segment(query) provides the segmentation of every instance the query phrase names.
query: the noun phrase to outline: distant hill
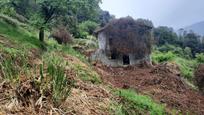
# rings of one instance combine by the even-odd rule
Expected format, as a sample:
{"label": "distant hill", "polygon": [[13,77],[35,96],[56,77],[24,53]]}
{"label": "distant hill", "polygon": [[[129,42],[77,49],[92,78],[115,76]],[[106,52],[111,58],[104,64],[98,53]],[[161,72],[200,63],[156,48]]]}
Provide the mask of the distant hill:
{"label": "distant hill", "polygon": [[183,29],[190,31],[188,30],[192,30],[196,33],[200,35],[204,36],[204,21],[200,22],[199,22],[186,27]]}

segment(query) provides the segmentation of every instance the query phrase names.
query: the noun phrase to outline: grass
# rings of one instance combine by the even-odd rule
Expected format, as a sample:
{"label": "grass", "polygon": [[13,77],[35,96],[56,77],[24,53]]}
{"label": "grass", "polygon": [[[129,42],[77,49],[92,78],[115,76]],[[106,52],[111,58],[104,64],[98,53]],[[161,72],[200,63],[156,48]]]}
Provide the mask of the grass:
{"label": "grass", "polygon": [[1,72],[3,73],[3,77],[8,80],[12,80],[11,81],[18,79],[18,75],[21,73],[25,73],[28,68],[27,66],[28,64],[28,60],[26,56],[26,52],[12,48],[9,48],[2,45],[0,45],[0,51],[2,54],[2,61],[0,58],[0,64]]}
{"label": "grass", "polygon": [[183,76],[190,81],[192,81],[193,80],[195,68],[197,67],[197,63],[196,60],[190,60],[179,57],[176,57],[174,60],[179,67],[182,75]]}
{"label": "grass", "polygon": [[42,44],[40,42],[33,34],[34,33],[31,33],[20,27],[18,27],[12,26],[12,25],[0,20],[0,35],[2,35],[8,38],[10,39],[8,40],[10,40],[16,43],[17,44],[21,44],[18,46],[29,48],[27,49],[34,48],[40,48]]}
{"label": "grass", "polygon": [[82,64],[81,66],[79,61],[79,63],[69,64],[69,65],[76,73],[78,77],[82,80],[86,82],[90,82],[95,84],[96,82],[96,84],[101,83],[101,80],[99,76],[93,69],[91,65],[88,61],[85,56],[80,53],[76,51],[69,45],[58,45],[55,41],[51,40],[49,40],[48,43],[49,48],[48,48],[50,52],[61,52],[63,54],[67,54],[75,57],[78,58],[81,62],[82,63],[86,64],[88,66],[84,67]]}
{"label": "grass", "polygon": [[[61,57],[56,55],[53,53],[45,53],[47,54],[43,55],[43,61],[46,66],[46,69],[44,66],[44,68],[47,72],[48,73],[47,76],[41,75],[42,77],[40,78],[46,81],[44,82],[49,82],[47,83],[51,85],[52,98],[54,102],[55,105],[58,106],[69,96],[71,89],[74,85],[74,80],[70,79],[68,75],[67,77],[66,70],[66,66],[68,66],[66,62]],[[46,72],[42,72],[40,73],[44,73]],[[42,69],[41,71],[43,71]]]}
{"label": "grass", "polygon": [[150,97],[138,94],[132,90],[127,90],[121,89],[116,92],[117,95],[122,98],[122,99],[119,106],[118,106],[116,110],[118,115],[133,115],[142,114],[159,115],[164,115],[166,114],[165,109],[166,108],[162,105],[155,103]]}
{"label": "grass", "polygon": [[90,82],[94,84],[100,84],[101,82],[101,80],[99,76],[95,71],[90,68],[91,67],[86,68],[78,64],[74,65],[74,68],[77,73],[77,76],[81,79],[86,82]]}
{"label": "grass", "polygon": [[181,73],[181,74],[183,77],[191,82],[192,82],[194,75],[194,71],[198,64],[196,60],[194,59],[187,59],[173,53],[172,52],[164,53],[158,51],[154,51],[152,55],[152,58],[153,62],[159,63],[166,62],[174,62],[179,66]]}

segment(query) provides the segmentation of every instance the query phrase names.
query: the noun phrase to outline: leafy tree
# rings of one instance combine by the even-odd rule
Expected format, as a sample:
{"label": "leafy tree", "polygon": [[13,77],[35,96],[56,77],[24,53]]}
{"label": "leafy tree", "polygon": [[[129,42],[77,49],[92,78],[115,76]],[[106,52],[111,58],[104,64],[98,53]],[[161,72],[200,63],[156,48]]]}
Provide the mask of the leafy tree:
{"label": "leafy tree", "polygon": [[191,33],[186,33],[188,34],[184,35],[183,47],[187,47],[191,48],[193,57],[195,57],[196,53],[199,53],[201,50],[199,46],[200,46],[199,38],[200,36],[192,32],[189,32]]}
{"label": "leafy tree", "polygon": [[178,39],[177,35],[174,31],[173,28],[165,27],[166,26],[161,26],[159,27],[154,29],[154,34],[155,40],[157,45],[163,45],[168,43],[169,44],[175,44],[177,43],[177,39]]}
{"label": "leafy tree", "polygon": [[38,28],[39,28],[39,37],[40,41],[44,42],[44,29],[49,26],[51,22],[53,19],[57,19],[57,17],[62,15],[66,13],[67,9],[67,5],[68,1],[66,0],[36,0],[36,5],[38,10],[37,10],[35,14],[34,13],[31,19],[32,23]]}
{"label": "leafy tree", "polygon": [[115,16],[110,14],[108,11],[105,11],[101,10],[100,13],[99,17],[100,25],[101,26],[103,27],[104,26],[111,20],[115,18]]}

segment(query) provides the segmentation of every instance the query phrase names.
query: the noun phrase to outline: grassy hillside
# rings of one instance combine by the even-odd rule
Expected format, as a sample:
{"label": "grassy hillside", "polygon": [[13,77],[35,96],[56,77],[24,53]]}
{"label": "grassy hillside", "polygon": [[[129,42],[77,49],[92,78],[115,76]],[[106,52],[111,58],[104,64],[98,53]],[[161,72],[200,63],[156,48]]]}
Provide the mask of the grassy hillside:
{"label": "grassy hillside", "polygon": [[[54,40],[46,40],[46,43],[41,43],[36,37],[37,35],[35,29],[27,25],[22,27],[21,25],[14,25],[4,20],[0,19],[0,73],[0,85],[1,89],[0,96],[3,101],[0,104],[0,110],[2,114],[49,114],[71,114],[123,114],[121,115],[131,114],[148,113],[153,115],[156,114],[165,114],[165,106],[157,104],[147,96],[143,96],[128,90],[122,90],[117,93],[113,92],[105,85],[103,83],[98,74],[87,60],[85,56],[76,51],[71,47],[76,45],[75,44],[65,45],[58,45]],[[121,102],[116,99],[120,98],[124,101]]]}

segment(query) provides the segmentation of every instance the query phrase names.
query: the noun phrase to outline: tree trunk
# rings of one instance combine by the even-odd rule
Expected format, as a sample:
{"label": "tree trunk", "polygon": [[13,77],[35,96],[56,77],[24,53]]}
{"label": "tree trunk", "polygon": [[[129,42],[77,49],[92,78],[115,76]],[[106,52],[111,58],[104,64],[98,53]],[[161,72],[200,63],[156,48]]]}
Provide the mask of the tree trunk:
{"label": "tree trunk", "polygon": [[41,27],[40,29],[39,36],[39,40],[42,42],[44,42],[44,27]]}

